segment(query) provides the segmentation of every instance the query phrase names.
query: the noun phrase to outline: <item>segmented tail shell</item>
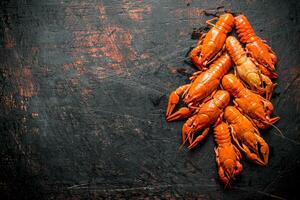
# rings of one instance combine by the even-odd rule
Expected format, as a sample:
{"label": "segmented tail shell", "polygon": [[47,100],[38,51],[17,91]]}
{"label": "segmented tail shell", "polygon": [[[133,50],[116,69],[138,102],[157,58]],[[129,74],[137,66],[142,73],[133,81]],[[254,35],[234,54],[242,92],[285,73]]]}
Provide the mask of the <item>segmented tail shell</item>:
{"label": "segmented tail shell", "polygon": [[230,36],[226,39],[226,43],[225,43],[227,51],[228,51],[233,61],[237,64],[239,59],[243,56],[247,55],[246,54],[246,53],[238,40],[233,36]]}
{"label": "segmented tail shell", "polygon": [[235,17],[235,26],[239,37],[242,43],[249,43],[257,39],[257,37],[254,31],[254,30],[251,25],[246,16],[242,15],[240,15]]}
{"label": "segmented tail shell", "polygon": [[219,147],[219,145],[231,144],[231,139],[228,125],[225,123],[223,122],[219,124],[214,128],[214,135],[215,141]]}
{"label": "segmented tail shell", "polygon": [[220,77],[220,79],[225,75],[232,66],[233,64],[232,60],[228,53],[224,53],[216,60],[210,65],[208,71],[212,73],[216,77]]}
{"label": "segmented tail shell", "polygon": [[234,25],[234,18],[232,14],[228,13],[221,15],[219,19],[216,23],[216,27],[221,29],[221,27],[223,28],[226,34],[230,32],[231,32],[232,29]]}
{"label": "segmented tail shell", "polygon": [[212,100],[213,100],[216,106],[218,106],[219,109],[223,109],[229,104],[230,100],[230,94],[225,90],[218,90],[214,95]]}

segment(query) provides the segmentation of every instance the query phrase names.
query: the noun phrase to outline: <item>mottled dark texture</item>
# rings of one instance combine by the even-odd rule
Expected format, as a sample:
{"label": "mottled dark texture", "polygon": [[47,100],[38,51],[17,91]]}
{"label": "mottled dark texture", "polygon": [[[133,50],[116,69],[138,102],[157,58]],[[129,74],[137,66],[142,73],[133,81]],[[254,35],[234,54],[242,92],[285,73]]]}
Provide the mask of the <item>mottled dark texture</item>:
{"label": "mottled dark texture", "polygon": [[[65,199],[142,198],[230,199],[299,199],[300,171],[300,107],[300,50],[300,16],[299,1],[260,1],[256,0],[238,1],[218,1],[167,0],[163,1],[95,0],[2,0],[0,14],[0,84],[1,88],[0,101],[0,199]],[[277,124],[287,138],[283,139],[276,135],[276,129],[271,129],[263,134],[271,149],[270,161],[267,167],[259,167],[245,161],[242,175],[231,190],[224,190],[218,179],[213,149],[214,144],[212,134],[195,150],[191,152],[184,150],[178,153],[178,148],[181,143],[181,127],[184,121],[167,123],[164,117],[168,94],[178,86],[188,81],[186,74],[191,74],[195,70],[184,62],[186,52],[197,42],[191,39],[193,30],[205,25],[205,20],[211,18],[215,9],[222,10],[222,5],[226,9],[246,14],[259,36],[267,40],[279,57],[278,70],[280,77],[273,102],[276,108],[275,113],[282,118]]]}

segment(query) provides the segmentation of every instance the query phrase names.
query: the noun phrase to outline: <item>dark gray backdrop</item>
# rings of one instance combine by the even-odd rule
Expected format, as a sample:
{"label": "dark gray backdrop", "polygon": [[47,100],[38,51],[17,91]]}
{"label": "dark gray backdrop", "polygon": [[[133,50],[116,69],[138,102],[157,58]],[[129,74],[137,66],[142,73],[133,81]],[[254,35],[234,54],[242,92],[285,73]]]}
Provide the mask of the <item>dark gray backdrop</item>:
{"label": "dark gray backdrop", "polygon": [[[1,0],[0,40],[0,84],[1,88],[0,149],[0,192],[3,199],[87,199],[144,197],[159,198],[239,199],[297,199],[299,183],[300,155],[299,108],[300,104],[299,51],[300,33],[299,1],[260,1],[256,0],[238,1],[216,1],[168,0],[164,1],[94,0],[81,1],[77,0]],[[279,85],[273,99],[276,114],[282,118],[277,125],[288,139],[283,139],[275,135],[275,128],[262,133],[271,148],[270,159],[267,167],[259,167],[245,161],[243,174],[231,190],[224,190],[218,179],[213,150],[214,146],[212,134],[193,152],[177,151],[181,143],[181,127],[184,121],[167,123],[164,117],[168,94],[178,86],[188,81],[188,74],[194,73],[195,69],[184,63],[185,54],[196,41],[191,39],[192,29],[204,26],[207,19],[213,18],[206,13],[213,13],[217,10],[228,9],[246,14],[259,36],[267,40],[279,57],[277,68],[280,78],[276,81]]]}

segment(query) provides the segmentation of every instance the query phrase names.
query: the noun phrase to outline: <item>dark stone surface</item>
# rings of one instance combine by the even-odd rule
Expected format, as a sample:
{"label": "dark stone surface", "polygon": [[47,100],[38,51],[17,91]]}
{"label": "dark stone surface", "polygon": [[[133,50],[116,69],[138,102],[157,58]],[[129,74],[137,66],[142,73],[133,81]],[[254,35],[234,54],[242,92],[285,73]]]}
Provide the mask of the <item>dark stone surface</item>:
{"label": "dark stone surface", "polygon": [[[300,18],[299,1],[260,1],[256,0],[238,1],[216,1],[168,0],[164,1],[92,0],[81,1],[77,0],[1,0],[0,40],[0,83],[1,89],[0,102],[0,191],[1,199],[56,199],[149,198],[222,199],[299,199],[298,191],[300,172],[300,132],[299,127],[300,87],[299,69]],[[262,133],[271,148],[269,166],[262,168],[243,160],[244,171],[231,190],[224,190],[218,179],[213,151],[214,145],[212,134],[193,152],[184,151],[178,152],[178,148],[181,143],[181,127],[184,121],[167,123],[164,117],[168,94],[178,86],[188,81],[186,75],[196,70],[184,63],[185,54],[196,41],[191,39],[193,28],[198,28],[204,25],[218,7],[244,13],[248,16],[259,36],[267,40],[279,57],[278,68],[279,75],[277,93],[273,99],[276,114],[283,118],[277,124],[287,138],[283,139],[276,135],[275,128]]]}

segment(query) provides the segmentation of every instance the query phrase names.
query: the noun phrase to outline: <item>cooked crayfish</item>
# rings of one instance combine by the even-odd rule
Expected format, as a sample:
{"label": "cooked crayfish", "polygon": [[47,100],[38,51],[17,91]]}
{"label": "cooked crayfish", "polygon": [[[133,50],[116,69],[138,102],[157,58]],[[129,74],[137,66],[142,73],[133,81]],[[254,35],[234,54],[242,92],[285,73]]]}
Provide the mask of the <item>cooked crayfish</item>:
{"label": "cooked crayfish", "polygon": [[240,111],[248,116],[258,128],[265,129],[272,125],[280,119],[279,117],[270,118],[270,116],[273,112],[273,106],[271,102],[245,88],[241,82],[237,77],[232,74],[228,74],[223,77],[222,82],[223,88],[233,95],[235,98],[233,101],[234,103]]}
{"label": "cooked crayfish", "polygon": [[[260,73],[260,72],[256,66],[249,57],[247,57],[246,53],[242,47],[240,43],[235,37],[231,36],[229,36],[226,40],[226,48],[232,59],[236,65],[236,71],[238,75],[242,80],[248,84],[251,89],[252,90],[260,94],[261,95],[265,93],[266,95],[266,99],[270,100],[274,88],[275,88],[276,84],[273,84],[269,77],[265,76],[265,75]],[[263,82],[266,84],[265,88],[263,88]]]}
{"label": "cooked crayfish", "polygon": [[243,15],[240,15],[235,17],[235,26],[239,37],[242,43],[246,43],[246,49],[247,51],[259,67],[262,73],[271,78],[278,78],[278,74],[275,72],[275,68],[274,66],[277,60],[276,54],[272,51],[272,50],[266,43],[266,42],[256,35],[250,23],[247,18]]}
{"label": "cooked crayfish", "polygon": [[[222,112],[223,114],[223,109],[228,105],[230,100],[230,96],[228,92],[224,90],[219,90],[211,97],[213,98],[199,106],[200,107],[196,110],[196,114],[191,117],[187,120],[183,126],[182,131],[182,139],[184,144],[188,138],[190,144],[188,148],[191,149],[193,148],[207,136],[209,132],[210,125],[214,124],[216,122],[221,120]],[[200,130],[204,129],[204,131],[198,136],[195,139],[193,138],[196,132],[200,131]]]}
{"label": "cooked crayfish", "polygon": [[264,166],[268,164],[269,149],[268,145],[260,135],[259,131],[253,126],[251,122],[234,107],[233,106],[229,106],[225,108],[224,117],[231,129],[232,137],[235,142],[241,151],[243,151],[248,159],[253,162],[260,165]]}
{"label": "cooked crayfish", "polygon": [[[171,121],[184,118],[190,116],[194,110],[193,107],[196,107],[203,102],[201,101],[213,93],[217,88],[219,84],[221,79],[228,71],[231,67],[233,63],[230,57],[227,53],[225,53],[213,62],[208,70],[203,72],[199,71],[197,72],[190,78],[192,82],[189,84],[184,85],[178,88],[170,94],[166,115],[167,121]],[[183,100],[187,107],[180,108],[178,111],[172,114],[175,107],[178,104],[180,96],[185,96]]]}
{"label": "cooked crayfish", "polygon": [[228,13],[221,15],[219,19],[216,23],[215,25],[211,23],[211,21],[217,19],[215,18],[207,21],[206,23],[212,26],[213,26],[207,34],[203,34],[200,38],[196,47],[191,51],[190,56],[191,60],[198,69],[202,70],[207,65],[208,65],[210,61],[214,60],[217,54],[222,48],[224,44],[227,35],[232,29],[234,25],[234,18],[231,13]]}
{"label": "cooked crayfish", "polygon": [[214,136],[216,144],[215,151],[217,167],[218,167],[218,171],[219,177],[221,181],[225,186],[229,185],[230,187],[230,184],[234,178],[242,172],[243,168],[242,164],[240,163],[241,155],[239,151],[231,142],[231,138],[228,125],[226,123],[222,122],[221,123],[215,126],[214,129]]}

